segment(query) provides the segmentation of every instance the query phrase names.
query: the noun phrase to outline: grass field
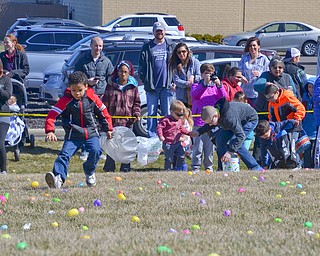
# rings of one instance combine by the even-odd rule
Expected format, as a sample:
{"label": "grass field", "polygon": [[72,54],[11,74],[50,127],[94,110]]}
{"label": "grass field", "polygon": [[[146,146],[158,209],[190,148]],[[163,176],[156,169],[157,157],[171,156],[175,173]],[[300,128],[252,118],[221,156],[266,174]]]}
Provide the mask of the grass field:
{"label": "grass field", "polygon": [[[61,146],[61,142],[48,144],[37,141],[37,146],[33,153],[28,147],[23,148],[20,161],[14,163],[12,153],[8,153],[9,174],[0,178],[0,195],[10,196],[6,203],[0,205],[0,241],[1,255],[158,255],[236,255],[320,255],[320,207],[319,172],[315,170],[275,170],[264,173],[242,170],[238,173],[210,173],[202,172],[192,175],[185,172],[148,171],[144,169],[127,173],[102,173],[102,162],[97,169],[97,185],[94,189],[80,183],[85,183],[80,160],[76,157],[72,160],[68,184],[62,190],[48,190],[44,180],[44,174],[51,170],[53,162]],[[68,211],[73,208],[78,209],[82,207],[85,211],[74,217],[67,217]],[[126,200],[118,199],[118,190],[123,190]],[[162,157],[152,167],[161,167],[163,163]],[[36,188],[30,187],[33,181],[38,181],[40,185]],[[98,199],[102,202],[102,206],[94,206],[93,202]],[[141,222],[132,222],[132,216],[137,216]]]}

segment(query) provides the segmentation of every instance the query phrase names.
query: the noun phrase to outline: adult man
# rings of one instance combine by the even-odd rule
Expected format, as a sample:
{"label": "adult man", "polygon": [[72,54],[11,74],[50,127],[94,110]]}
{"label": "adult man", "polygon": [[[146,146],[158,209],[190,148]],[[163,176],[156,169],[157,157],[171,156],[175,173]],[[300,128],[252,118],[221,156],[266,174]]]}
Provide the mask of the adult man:
{"label": "adult man", "polygon": [[232,154],[237,153],[248,168],[253,171],[264,171],[264,170],[245,147],[243,143],[245,139],[255,128],[258,122],[258,114],[249,104],[238,102],[228,102],[226,98],[221,98],[216,102],[215,106],[207,106],[202,109],[201,118],[205,121],[206,125],[197,130],[192,132],[190,136],[197,136],[209,131],[217,126],[221,128],[213,134],[211,131],[210,136],[215,138],[217,148],[218,160],[218,170],[222,170],[222,166],[221,162],[229,162]]}
{"label": "adult man", "polygon": [[[144,88],[146,92],[146,96],[148,109],[148,116],[157,116],[158,101],[160,100],[161,115],[164,116],[168,114],[170,105],[173,98],[173,92],[170,90],[173,76],[173,71],[169,69],[168,61],[174,46],[171,40],[165,38],[165,26],[160,22],[154,22],[153,29],[154,39],[143,45],[140,55],[139,62],[139,76],[144,84]],[[149,137],[156,137],[156,131],[157,119],[153,118],[148,118],[147,123],[147,128]]]}
{"label": "adult man", "polygon": [[307,82],[307,77],[303,66],[299,64],[300,60],[300,55],[301,55],[299,50],[295,48],[291,48],[286,51],[286,53],[285,57],[283,60],[285,64],[285,71],[283,72],[290,74],[296,86],[297,91],[298,99],[301,100],[303,93],[304,87]]}
{"label": "adult man", "polygon": [[100,37],[96,36],[91,39],[90,47],[91,49],[86,52],[81,56],[79,60],[75,65],[75,71],[81,71],[87,75],[88,81],[88,85],[93,88],[96,94],[101,97],[104,94],[108,79],[108,78],[113,72],[114,68],[109,58],[106,57],[102,51],[103,47],[103,41]]}

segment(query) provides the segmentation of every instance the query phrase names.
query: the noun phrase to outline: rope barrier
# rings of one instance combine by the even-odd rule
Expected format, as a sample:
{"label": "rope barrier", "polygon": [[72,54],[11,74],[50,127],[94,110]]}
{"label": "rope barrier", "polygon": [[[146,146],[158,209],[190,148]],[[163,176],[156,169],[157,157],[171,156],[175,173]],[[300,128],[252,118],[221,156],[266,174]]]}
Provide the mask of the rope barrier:
{"label": "rope barrier", "polygon": [[[10,113],[0,112],[0,116],[12,116],[14,115],[26,117],[47,117],[47,114],[38,114],[20,113]],[[165,117],[163,116],[140,116],[140,118],[146,118],[157,119]],[[111,118],[131,118],[135,119],[137,117],[131,116],[111,116]],[[267,112],[258,112],[258,115],[266,115],[269,113]],[[192,115],[192,117],[199,117],[202,115],[198,114],[194,114],[196,115]],[[306,113],[312,113],[315,111],[311,110],[307,110]]]}

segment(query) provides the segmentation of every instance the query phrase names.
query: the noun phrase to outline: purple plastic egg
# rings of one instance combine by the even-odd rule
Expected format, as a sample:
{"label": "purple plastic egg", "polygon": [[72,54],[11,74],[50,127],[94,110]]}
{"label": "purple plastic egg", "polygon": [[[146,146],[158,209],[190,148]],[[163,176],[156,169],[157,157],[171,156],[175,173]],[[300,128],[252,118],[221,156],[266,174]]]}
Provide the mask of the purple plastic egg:
{"label": "purple plastic egg", "polygon": [[94,206],[96,206],[100,207],[102,204],[100,200],[98,199],[97,199],[93,202]]}
{"label": "purple plastic egg", "polygon": [[228,217],[231,216],[231,211],[229,210],[225,210],[224,212],[224,216]]}

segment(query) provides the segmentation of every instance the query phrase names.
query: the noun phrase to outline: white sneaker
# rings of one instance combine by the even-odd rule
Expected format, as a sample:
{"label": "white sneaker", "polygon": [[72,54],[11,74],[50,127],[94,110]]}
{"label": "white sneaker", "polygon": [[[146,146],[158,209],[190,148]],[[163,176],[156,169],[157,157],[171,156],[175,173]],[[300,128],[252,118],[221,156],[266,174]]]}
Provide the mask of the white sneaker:
{"label": "white sneaker", "polygon": [[2,175],[6,175],[8,173],[5,171],[1,171],[0,174]]}
{"label": "white sneaker", "polygon": [[93,187],[96,186],[96,178],[94,172],[91,176],[87,175],[86,176],[86,182],[89,187]]}
{"label": "white sneaker", "polygon": [[101,154],[100,157],[100,159],[105,160],[107,159],[105,158],[107,158],[105,154]]}
{"label": "white sneaker", "polygon": [[83,161],[87,161],[87,160],[89,153],[85,151],[83,152],[82,152],[79,158]]}
{"label": "white sneaker", "polygon": [[60,189],[63,184],[62,180],[60,175],[55,176],[52,172],[48,172],[47,174],[46,172],[45,179],[47,183],[50,188],[56,188]]}

